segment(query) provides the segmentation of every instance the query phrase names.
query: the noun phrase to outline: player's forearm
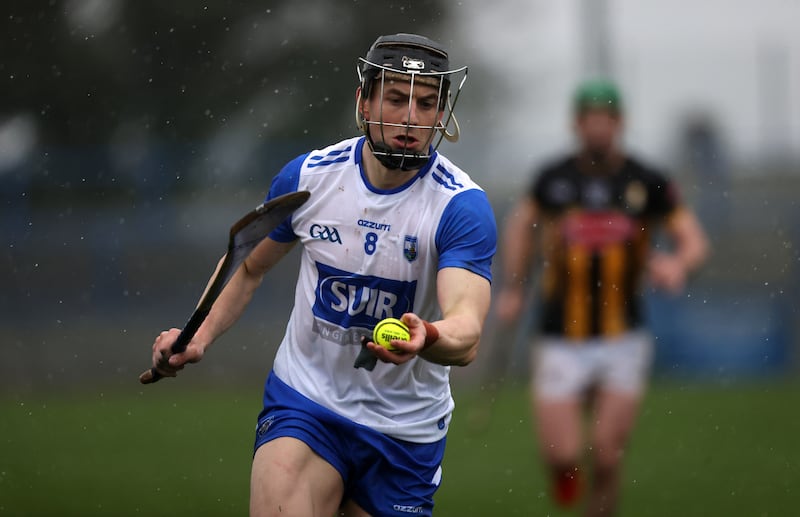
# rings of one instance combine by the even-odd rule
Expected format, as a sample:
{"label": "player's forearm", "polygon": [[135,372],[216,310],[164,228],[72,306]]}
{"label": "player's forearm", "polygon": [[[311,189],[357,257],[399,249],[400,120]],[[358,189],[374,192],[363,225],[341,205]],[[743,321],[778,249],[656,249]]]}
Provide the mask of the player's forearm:
{"label": "player's forearm", "polygon": [[474,360],[477,354],[483,323],[476,318],[468,315],[460,315],[443,319],[432,323],[438,331],[439,335],[438,339],[434,342],[420,354],[423,358],[434,363],[446,365],[465,366]]}
{"label": "player's forearm", "polygon": [[[532,244],[528,236],[521,236],[514,242],[505,242],[503,248],[503,288],[514,288],[521,287],[527,282],[533,255]],[[511,234],[507,234],[505,240],[510,241],[515,238]]]}
{"label": "player's forearm", "polygon": [[710,246],[707,237],[695,215],[690,211],[683,209],[678,212],[671,222],[670,229],[676,244],[674,254],[675,258],[679,260],[686,272],[692,272],[701,266],[706,260],[710,250]]}
{"label": "player's forearm", "polygon": [[438,336],[434,341],[426,328],[426,346],[421,353],[422,357],[432,362],[447,365],[467,365],[475,358],[477,351],[483,325],[490,306],[491,296],[490,283],[486,278],[461,268],[444,268],[439,272],[438,281],[439,301],[443,316],[441,320],[432,323]]}
{"label": "player's forearm", "polygon": [[261,283],[266,273],[285,256],[291,251],[297,241],[284,243],[275,241],[267,237],[253,249],[221,293],[208,316],[196,335],[194,341],[199,342],[206,348],[233,325],[240,317],[251,300],[255,291]]}
{"label": "player's forearm", "polygon": [[688,237],[684,238],[677,251],[678,256],[686,267],[687,271],[693,271],[699,268],[706,260],[710,251],[710,245],[703,231],[699,228]]}
{"label": "player's forearm", "polygon": [[676,251],[674,255],[681,264],[686,272],[690,273],[696,270],[705,262],[708,252],[707,244],[698,242],[687,245]]}
{"label": "player's forearm", "polygon": [[262,282],[264,273],[249,271],[246,261],[240,267],[223,290],[208,316],[199,329],[194,339],[206,348],[231,327],[241,316],[252,298],[255,291]]}

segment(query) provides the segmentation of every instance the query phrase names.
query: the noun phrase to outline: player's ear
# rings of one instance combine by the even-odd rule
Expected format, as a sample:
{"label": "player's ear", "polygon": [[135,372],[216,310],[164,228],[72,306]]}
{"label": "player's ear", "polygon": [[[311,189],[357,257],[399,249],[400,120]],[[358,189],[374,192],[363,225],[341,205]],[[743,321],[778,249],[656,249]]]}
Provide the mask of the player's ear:
{"label": "player's ear", "polygon": [[360,86],[356,90],[356,108],[357,114],[361,114],[365,119],[369,120],[368,106],[367,99],[363,98],[362,94],[363,92]]}

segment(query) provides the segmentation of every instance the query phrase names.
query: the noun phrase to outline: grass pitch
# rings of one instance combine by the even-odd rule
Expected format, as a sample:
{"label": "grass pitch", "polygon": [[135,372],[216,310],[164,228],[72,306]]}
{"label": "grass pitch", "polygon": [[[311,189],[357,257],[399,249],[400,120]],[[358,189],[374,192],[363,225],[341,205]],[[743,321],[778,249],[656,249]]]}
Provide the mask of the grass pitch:
{"label": "grass pitch", "polygon": [[[249,472],[255,418],[260,406],[260,387],[212,392],[169,380],[167,385],[124,393],[62,394],[47,396],[5,396],[0,405],[0,515],[247,515]],[[659,382],[649,390],[626,463],[621,516],[775,516],[795,514],[800,506],[800,386],[795,382],[775,382],[711,387]],[[526,387],[519,383],[489,396],[462,388],[456,391],[457,407],[448,441],[442,486],[437,495],[437,516],[564,515],[551,506],[532,437]]]}
{"label": "grass pitch", "polygon": [[[793,408],[800,407],[800,389],[797,383],[777,382],[726,386],[701,386],[660,382],[652,386],[644,403],[626,460],[620,515],[633,517],[660,516],[772,516],[795,515],[800,505],[800,413]],[[458,415],[449,435],[444,480],[437,499],[442,515],[573,515],[559,510],[548,500],[546,479],[536,451],[528,409],[528,395],[524,387],[506,388],[491,401],[491,397],[464,397],[457,409]]]}

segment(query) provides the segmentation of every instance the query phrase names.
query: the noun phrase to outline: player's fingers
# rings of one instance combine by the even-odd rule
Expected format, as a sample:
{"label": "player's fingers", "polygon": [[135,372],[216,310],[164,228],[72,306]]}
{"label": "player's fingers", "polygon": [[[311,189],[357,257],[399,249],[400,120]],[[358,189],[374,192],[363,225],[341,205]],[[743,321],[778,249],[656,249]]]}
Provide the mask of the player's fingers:
{"label": "player's fingers", "polygon": [[675,295],[679,294],[683,290],[685,283],[685,277],[678,270],[656,269],[651,271],[650,276],[650,280],[653,285],[664,290],[670,294]]}
{"label": "player's fingers", "polygon": [[168,362],[170,367],[176,369],[183,369],[184,365],[189,362],[189,356],[184,351],[183,353],[175,354],[169,357]]}
{"label": "player's fingers", "polygon": [[170,368],[168,369],[156,366],[155,368],[162,377],[176,377],[178,372],[174,369]]}
{"label": "player's fingers", "polygon": [[[413,358],[413,354],[404,353],[401,349],[401,353],[390,351],[382,346],[370,341],[366,343],[367,348],[380,360],[384,362],[396,364],[401,364],[406,362]],[[407,342],[398,342],[394,346],[403,344]]]}
{"label": "player's fingers", "polygon": [[415,342],[424,343],[424,336],[416,340],[413,333],[409,341],[407,341],[394,339],[390,341],[390,345],[395,348],[394,355],[416,355],[421,348],[421,346]]}
{"label": "player's fingers", "polygon": [[154,340],[152,347],[152,350],[155,355],[160,349],[160,346],[163,341],[164,337],[167,332],[168,331],[162,331]]}
{"label": "player's fingers", "polygon": [[380,360],[384,362],[390,362],[388,357],[386,353],[387,352],[382,346],[378,345],[371,341],[366,341],[365,344],[366,348],[376,356]]}
{"label": "player's fingers", "polygon": [[186,350],[180,353],[174,354],[169,357],[169,364],[175,368],[183,368],[183,365],[190,363],[195,363],[201,361],[203,354],[203,350],[200,346],[190,343]]}
{"label": "player's fingers", "polygon": [[172,329],[163,331],[158,335],[154,341],[152,348],[154,357],[163,355],[166,353],[168,355],[172,344],[175,342],[180,333],[180,329],[172,328]]}
{"label": "player's fingers", "polygon": [[177,374],[177,369],[171,365],[170,365],[168,357],[163,357],[154,361],[153,366],[162,376],[169,377],[175,377]]}
{"label": "player's fingers", "polygon": [[684,283],[685,279],[679,274],[675,274],[670,277],[666,280],[666,288],[671,294],[675,295],[680,294],[684,287]]}
{"label": "player's fingers", "polygon": [[169,350],[168,348],[164,349],[160,347],[159,343],[159,339],[157,338],[153,346],[152,359],[152,363],[154,367],[157,367],[159,362],[164,362],[168,359]]}
{"label": "player's fingers", "polygon": [[409,332],[411,329],[418,328],[422,326],[422,320],[419,316],[414,313],[409,312],[402,315],[400,319],[409,327]]}
{"label": "player's fingers", "polygon": [[405,323],[409,330],[410,338],[408,342],[400,340],[395,343],[395,340],[392,341],[393,346],[402,350],[407,353],[416,354],[422,349],[426,336],[423,321],[419,316],[414,313],[406,313],[402,315],[401,320]]}

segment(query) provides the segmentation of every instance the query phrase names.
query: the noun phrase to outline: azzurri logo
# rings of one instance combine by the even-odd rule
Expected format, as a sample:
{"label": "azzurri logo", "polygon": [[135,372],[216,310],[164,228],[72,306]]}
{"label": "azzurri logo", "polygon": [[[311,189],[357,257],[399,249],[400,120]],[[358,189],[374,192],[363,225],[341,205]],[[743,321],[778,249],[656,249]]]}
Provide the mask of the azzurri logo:
{"label": "azzurri logo", "polygon": [[324,337],[347,344],[351,341],[351,337],[344,337],[348,333],[333,332],[333,328],[326,325],[324,331],[320,326],[324,321],[332,324],[340,330],[352,328],[372,329],[378,321],[388,317],[400,317],[403,313],[412,311],[417,282],[399,281],[373,276],[360,275],[317,263],[318,279],[315,302],[312,309],[317,321],[317,330],[323,332]]}

